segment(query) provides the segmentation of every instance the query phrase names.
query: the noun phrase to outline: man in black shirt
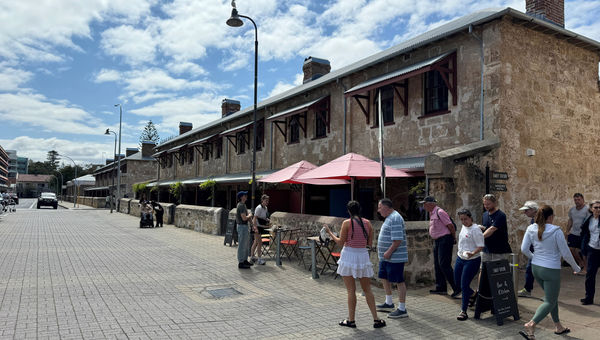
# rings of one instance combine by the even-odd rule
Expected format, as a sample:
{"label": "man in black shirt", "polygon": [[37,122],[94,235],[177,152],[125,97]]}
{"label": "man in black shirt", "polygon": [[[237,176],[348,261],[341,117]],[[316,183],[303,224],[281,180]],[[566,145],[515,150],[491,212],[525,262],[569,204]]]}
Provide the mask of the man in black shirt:
{"label": "man in black shirt", "polygon": [[482,255],[482,262],[496,261],[502,259],[508,259],[509,255],[512,251],[508,239],[508,232],[506,215],[501,210],[497,208],[497,198],[492,194],[486,194],[483,198],[483,204],[486,211],[483,216],[483,224],[482,222],[485,246]]}

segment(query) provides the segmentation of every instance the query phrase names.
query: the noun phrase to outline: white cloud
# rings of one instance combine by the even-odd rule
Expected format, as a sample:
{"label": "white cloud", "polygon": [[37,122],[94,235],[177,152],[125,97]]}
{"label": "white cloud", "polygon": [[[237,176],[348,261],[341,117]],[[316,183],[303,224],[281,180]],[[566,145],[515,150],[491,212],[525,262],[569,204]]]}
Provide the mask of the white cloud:
{"label": "white cloud", "polygon": [[20,69],[16,69],[11,67],[6,67],[7,64],[3,63],[0,63],[0,91],[15,91],[22,85],[28,82],[34,76],[31,72]]}
{"label": "white cloud", "polygon": [[266,98],[268,98],[284,92],[302,84],[304,74],[302,73],[298,74],[297,74],[293,83],[287,83],[283,81],[278,81],[271,91],[269,93]]}
{"label": "white cloud", "polygon": [[176,74],[181,75],[186,73],[194,77],[208,75],[208,72],[202,67],[192,62],[171,62],[166,65],[167,69]]}
{"label": "white cloud", "polygon": [[120,26],[113,28],[109,28],[102,33],[102,39],[101,44],[102,48],[106,54],[114,56],[122,56],[127,63],[134,65],[151,62],[155,59],[156,42],[155,38],[149,30],[143,30],[137,29],[131,26]]}
{"label": "white cloud", "polygon": [[101,69],[96,75],[94,79],[94,81],[98,83],[107,82],[115,82],[120,80],[121,78],[121,74],[119,71],[110,69]]}

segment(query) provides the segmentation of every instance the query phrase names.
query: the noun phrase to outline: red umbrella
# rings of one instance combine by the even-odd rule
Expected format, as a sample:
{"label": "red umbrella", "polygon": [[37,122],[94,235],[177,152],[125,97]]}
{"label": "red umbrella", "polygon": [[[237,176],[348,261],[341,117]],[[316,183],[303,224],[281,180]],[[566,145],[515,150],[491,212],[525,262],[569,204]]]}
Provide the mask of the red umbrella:
{"label": "red umbrella", "polygon": [[[366,157],[355,153],[348,153],[321,166],[305,173],[298,178],[299,180],[318,179],[342,179],[351,180],[352,185],[351,194],[353,197],[353,186],[355,178],[360,179],[377,178],[381,178],[381,164]],[[385,166],[385,177],[412,177],[413,176],[401,170]]]}
{"label": "red umbrella", "polygon": [[341,185],[348,184],[348,181],[341,179],[306,179],[302,180],[298,179],[299,176],[313,169],[317,168],[317,166],[307,161],[303,160],[257,180],[258,182],[277,183],[302,184],[301,211],[304,214],[304,196],[305,192],[304,188],[304,184],[321,185]]}

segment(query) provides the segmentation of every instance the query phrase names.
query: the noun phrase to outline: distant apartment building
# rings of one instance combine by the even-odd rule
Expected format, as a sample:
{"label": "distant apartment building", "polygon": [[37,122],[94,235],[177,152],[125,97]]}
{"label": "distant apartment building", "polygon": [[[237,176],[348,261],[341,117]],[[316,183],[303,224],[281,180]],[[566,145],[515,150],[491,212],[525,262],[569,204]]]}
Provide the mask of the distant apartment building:
{"label": "distant apartment building", "polygon": [[4,192],[8,190],[9,186],[8,174],[9,158],[8,154],[0,144],[0,192]]}
{"label": "distant apartment building", "polygon": [[28,163],[29,159],[25,157],[17,157],[17,173],[22,174],[28,174]]}
{"label": "distant apartment building", "polygon": [[17,151],[15,150],[6,150],[6,151],[8,155],[8,177],[13,179],[17,177],[18,170],[18,164],[17,166],[18,160]]}

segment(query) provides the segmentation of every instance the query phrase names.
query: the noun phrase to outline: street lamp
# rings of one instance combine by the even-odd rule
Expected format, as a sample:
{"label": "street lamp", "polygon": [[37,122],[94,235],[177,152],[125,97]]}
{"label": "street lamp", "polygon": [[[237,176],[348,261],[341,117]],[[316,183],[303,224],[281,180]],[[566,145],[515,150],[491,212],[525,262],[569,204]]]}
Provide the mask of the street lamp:
{"label": "street lamp", "polygon": [[[59,192],[58,198],[60,199],[62,195],[63,176],[61,172],[60,171],[56,171],[61,177]],[[57,176],[57,180],[58,182],[58,178]]]}
{"label": "street lamp", "polygon": [[74,160],[68,156],[60,154],[60,156],[66,157],[67,158],[73,162],[75,170],[75,178],[73,179],[75,195],[73,204],[74,203],[73,207],[75,208],[76,206],[78,190],[77,189],[77,166]]}
{"label": "street lamp", "polygon": [[[110,135],[110,133],[114,134],[115,138],[114,147],[113,169],[114,172],[115,161],[117,156],[116,152],[117,142],[117,133],[107,128],[105,132],[105,135]],[[110,209],[110,213],[114,213],[113,212],[114,203],[112,190],[114,190],[114,180],[115,176],[113,174],[112,177],[112,186],[110,192],[110,200],[111,204]]]}
{"label": "street lamp", "polygon": [[251,183],[251,202],[250,200],[251,209],[253,209],[255,197],[256,179],[255,177],[256,173],[256,161],[257,139],[257,74],[258,52],[258,39],[257,35],[258,33],[256,24],[253,19],[247,16],[238,14],[235,3],[235,1],[232,1],[232,10],[231,17],[226,22],[227,25],[233,27],[239,27],[243,25],[243,21],[239,18],[245,18],[252,22],[255,32],[255,48],[254,71],[254,97],[253,120],[253,142],[251,176],[252,176]]}
{"label": "street lamp", "polygon": [[[120,156],[121,152],[121,138],[122,116],[122,104],[119,103],[114,105],[115,107],[118,106],[120,110],[119,132],[118,135],[119,136],[118,141],[118,153],[117,168],[118,166],[117,173],[117,191],[116,202],[120,202],[120,198],[121,172],[120,162],[121,158]],[[120,204],[118,203],[117,204],[117,208],[118,210]]]}

